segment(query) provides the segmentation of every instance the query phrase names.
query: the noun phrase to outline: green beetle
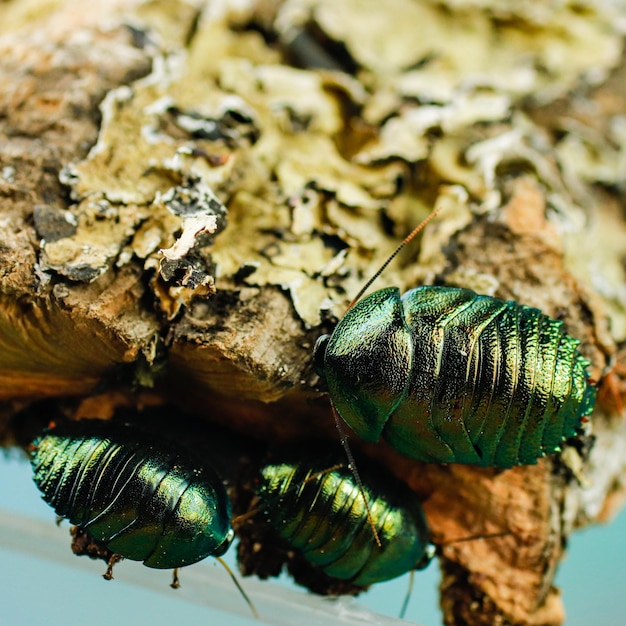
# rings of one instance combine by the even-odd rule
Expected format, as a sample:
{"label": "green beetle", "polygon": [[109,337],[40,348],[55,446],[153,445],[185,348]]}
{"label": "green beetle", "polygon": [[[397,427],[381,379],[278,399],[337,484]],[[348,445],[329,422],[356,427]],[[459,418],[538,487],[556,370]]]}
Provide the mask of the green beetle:
{"label": "green beetle", "polygon": [[319,337],[314,352],[315,368],[326,383],[332,403],[343,420],[363,439],[376,443],[381,437],[402,454],[425,462],[456,463],[502,468],[535,463],[539,457],[559,451],[564,440],[576,434],[586,416],[592,412],[597,392],[586,370],[589,363],[578,350],[579,341],[565,333],[561,322],[544,315],[541,311],[515,302],[482,295],[461,288],[428,286],[414,288],[401,296],[397,288],[380,289],[352,306],[331,334]]}
{"label": "green beetle", "polygon": [[[364,464],[361,473],[363,493],[341,455],[323,457],[304,454],[292,454],[283,460],[267,463],[260,468],[254,487],[260,509],[273,529],[290,548],[298,551],[310,564],[319,568],[328,576],[362,588],[375,583],[392,579],[412,570],[425,568],[435,555],[435,546],[431,543],[428,525],[418,496],[405,485],[379,468],[375,471]],[[375,542],[363,495],[367,500],[380,545]]]}
{"label": "green beetle", "polygon": [[43,499],[62,517],[84,530],[114,553],[128,559],[139,561],[150,568],[173,569],[194,563],[210,556],[218,557],[225,553],[234,537],[231,521],[230,505],[223,483],[210,467],[190,465],[187,452],[129,425],[99,420],[83,420],[57,426],[45,432],[31,444],[31,461],[34,481],[43,494]]}

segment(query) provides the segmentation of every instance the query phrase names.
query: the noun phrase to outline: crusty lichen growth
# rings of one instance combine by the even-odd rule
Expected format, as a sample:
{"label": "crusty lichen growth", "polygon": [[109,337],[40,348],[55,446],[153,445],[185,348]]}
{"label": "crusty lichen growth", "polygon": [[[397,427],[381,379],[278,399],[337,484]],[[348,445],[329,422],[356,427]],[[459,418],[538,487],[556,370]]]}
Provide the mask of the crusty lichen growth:
{"label": "crusty lichen growth", "polygon": [[[592,377],[598,381],[620,353],[615,346],[626,341],[626,238],[622,198],[626,149],[622,11],[613,3],[356,1],[298,0],[252,2],[236,11],[218,3],[125,1],[92,4],[60,2],[30,15],[20,2],[1,6],[0,74],[9,88],[0,94],[2,220],[0,226],[0,397],[10,402],[78,395],[74,415],[113,412],[115,404],[141,405],[147,398],[131,385],[157,383],[149,402],[171,401],[208,421],[221,422],[269,443],[313,435],[335,436],[327,400],[316,391],[310,351],[317,335],[331,328],[360,287],[407,232],[437,206],[442,213],[379,279],[376,287],[444,282],[533,305],[564,321],[591,362]],[[506,472],[422,465],[399,457],[385,446],[361,446],[422,494],[436,540],[492,532],[508,532],[501,540],[465,543],[444,551],[468,576],[446,566],[447,621],[470,619],[472,602],[480,598],[484,620],[537,624],[560,623],[563,609],[551,582],[570,528],[607,515],[624,494],[623,420],[601,414],[602,405],[592,420],[597,446],[555,462]]]}

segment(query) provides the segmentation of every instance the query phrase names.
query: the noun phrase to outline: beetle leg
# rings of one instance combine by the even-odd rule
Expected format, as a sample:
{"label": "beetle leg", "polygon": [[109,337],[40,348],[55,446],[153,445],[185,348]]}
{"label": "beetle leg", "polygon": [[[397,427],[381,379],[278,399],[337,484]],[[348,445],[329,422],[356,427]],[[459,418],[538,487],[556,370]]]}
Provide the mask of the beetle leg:
{"label": "beetle leg", "polygon": [[171,584],[170,585],[171,588],[176,589],[180,587],[180,584],[178,574],[178,568],[174,568],[173,571],[173,579]]}
{"label": "beetle leg", "polygon": [[122,555],[117,554],[113,554],[110,558],[108,562],[108,566],[106,571],[103,577],[105,580],[109,580],[113,579],[113,568],[114,564],[124,559]]}

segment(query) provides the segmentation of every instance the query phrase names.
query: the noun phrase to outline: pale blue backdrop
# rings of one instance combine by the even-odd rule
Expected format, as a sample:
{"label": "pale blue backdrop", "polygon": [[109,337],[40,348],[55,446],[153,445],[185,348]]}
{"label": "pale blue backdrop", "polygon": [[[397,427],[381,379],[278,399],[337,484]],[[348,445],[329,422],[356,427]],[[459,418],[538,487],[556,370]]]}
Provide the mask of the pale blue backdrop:
{"label": "pale blue backdrop", "polygon": [[[93,562],[92,572],[81,570],[0,548],[0,609],[3,626],[85,626],[115,626],[136,625],[163,626],[222,624],[229,626],[258,626],[259,622],[187,603],[168,587],[169,573],[149,570],[163,581],[162,592],[150,591],[124,582],[123,567],[141,567],[132,563],[120,563],[115,581],[107,583],[101,579],[102,562]],[[578,533],[572,538],[568,555],[559,572],[557,582],[562,590],[568,615],[567,626],[621,626],[626,623],[626,514],[622,513],[611,525],[597,527]],[[0,456],[0,508],[44,520],[54,527],[54,513],[40,498],[39,493],[32,482],[29,464],[12,453],[8,458]],[[436,596],[438,568],[434,562],[428,570],[416,574],[415,586],[407,615],[408,619],[424,626],[438,626],[441,622]],[[409,581],[407,576],[379,585],[360,598],[360,602],[383,614],[397,616]],[[209,559],[193,567],[215,567],[215,561]],[[57,530],[65,539],[67,524]],[[231,549],[229,558],[232,565],[234,553]]]}

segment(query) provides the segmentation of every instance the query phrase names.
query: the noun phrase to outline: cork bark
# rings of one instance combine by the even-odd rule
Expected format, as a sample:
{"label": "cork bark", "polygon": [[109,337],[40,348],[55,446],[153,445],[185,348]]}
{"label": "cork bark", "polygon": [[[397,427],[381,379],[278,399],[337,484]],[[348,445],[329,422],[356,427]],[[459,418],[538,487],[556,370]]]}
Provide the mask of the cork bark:
{"label": "cork bark", "polygon": [[[585,16],[561,7],[528,14],[517,4],[450,6],[394,0],[380,16],[374,3],[347,2],[334,13],[329,2],[257,2],[236,11],[210,3],[121,1],[86,3],[68,1],[55,3],[4,3],[0,9],[0,390],[3,445],[25,445],[49,419],[138,415],[149,423],[152,409],[190,416],[209,434],[219,424],[236,438],[252,438],[259,450],[315,437],[337,442],[330,406],[311,364],[315,338],[331,330],[359,288],[403,237],[434,206],[444,206],[439,216],[381,277],[376,285],[450,284],[534,306],[562,321],[578,340],[602,391],[587,434],[566,447],[562,455],[508,471],[422,464],[402,457],[385,444],[369,445],[352,436],[351,446],[387,467],[421,495],[442,565],[441,601],[446,624],[562,624],[565,611],[552,579],[574,529],[611,518],[623,500],[626,471],[624,348],[626,333],[624,184],[626,151],[623,41],[611,14],[591,8]],[[453,539],[494,533],[500,537],[454,544]],[[419,36],[404,26],[420,23]]]}

